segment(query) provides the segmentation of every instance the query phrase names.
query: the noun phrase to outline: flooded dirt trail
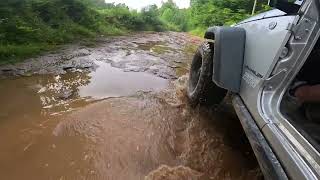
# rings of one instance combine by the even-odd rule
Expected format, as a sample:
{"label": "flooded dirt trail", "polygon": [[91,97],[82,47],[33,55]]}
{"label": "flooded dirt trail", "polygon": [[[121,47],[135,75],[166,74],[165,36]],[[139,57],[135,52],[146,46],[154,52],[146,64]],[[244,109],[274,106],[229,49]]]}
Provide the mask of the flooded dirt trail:
{"label": "flooded dirt trail", "polygon": [[153,180],[164,179],[261,179],[261,172],[240,124],[227,101],[219,109],[200,107],[192,108],[187,104],[186,91],[187,75],[193,54],[201,40],[184,33],[164,32],[166,33],[139,33],[129,36],[100,39],[93,43],[79,43],[49,54],[43,55],[16,65],[8,65],[0,67],[0,140],[0,179],[50,179],[54,180],[77,179]]}

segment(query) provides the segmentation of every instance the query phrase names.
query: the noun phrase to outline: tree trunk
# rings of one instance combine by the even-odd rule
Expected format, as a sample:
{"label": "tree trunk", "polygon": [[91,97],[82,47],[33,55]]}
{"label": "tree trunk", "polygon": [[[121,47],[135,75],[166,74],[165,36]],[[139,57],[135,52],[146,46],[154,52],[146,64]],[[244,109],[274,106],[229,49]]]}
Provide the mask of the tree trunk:
{"label": "tree trunk", "polygon": [[252,15],[254,15],[256,10],[257,2],[257,0],[255,0],[254,3],[254,5],[252,11]]}

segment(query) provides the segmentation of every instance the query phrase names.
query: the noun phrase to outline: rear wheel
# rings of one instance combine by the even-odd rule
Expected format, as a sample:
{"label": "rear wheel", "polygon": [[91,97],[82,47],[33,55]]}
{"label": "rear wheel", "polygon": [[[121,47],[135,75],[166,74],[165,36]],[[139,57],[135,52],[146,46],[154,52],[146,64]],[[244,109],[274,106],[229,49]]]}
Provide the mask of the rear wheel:
{"label": "rear wheel", "polygon": [[193,105],[201,104],[206,105],[214,105],[218,104],[223,100],[227,93],[227,90],[223,89],[219,87],[212,81],[213,69],[213,48],[208,42],[204,42],[198,49],[194,56],[191,66],[189,78],[188,91],[188,96],[191,103]]}

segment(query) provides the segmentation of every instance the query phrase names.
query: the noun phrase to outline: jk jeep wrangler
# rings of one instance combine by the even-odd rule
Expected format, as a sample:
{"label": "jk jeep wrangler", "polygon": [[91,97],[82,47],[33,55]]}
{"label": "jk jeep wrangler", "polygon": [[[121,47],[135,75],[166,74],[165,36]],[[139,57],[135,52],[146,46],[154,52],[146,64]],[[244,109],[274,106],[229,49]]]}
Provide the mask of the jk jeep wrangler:
{"label": "jk jeep wrangler", "polygon": [[229,91],[232,96],[233,105],[244,129],[263,173],[266,179],[320,179],[320,173],[320,68],[320,43],[319,39],[320,31],[320,0],[302,0],[298,1],[286,0],[271,0],[270,5],[274,9],[250,18],[230,27],[210,27],[205,34],[206,41],[200,46],[195,55],[191,67],[188,89],[188,96],[192,104],[219,104]]}

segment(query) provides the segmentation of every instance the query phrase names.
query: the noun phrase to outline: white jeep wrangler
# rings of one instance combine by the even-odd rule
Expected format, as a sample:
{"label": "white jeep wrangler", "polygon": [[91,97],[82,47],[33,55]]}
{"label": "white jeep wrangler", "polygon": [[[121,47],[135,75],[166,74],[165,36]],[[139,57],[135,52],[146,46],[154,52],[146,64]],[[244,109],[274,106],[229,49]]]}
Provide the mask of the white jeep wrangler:
{"label": "white jeep wrangler", "polygon": [[[188,96],[192,104],[219,104],[228,92],[232,93],[233,105],[250,142],[259,163],[262,171],[267,179],[320,179],[320,104],[319,106],[320,86],[320,43],[319,39],[320,31],[320,0],[302,0],[298,1],[286,0],[271,1],[270,5],[273,10],[257,15],[241,22],[232,27],[215,27],[209,28],[205,35],[206,40],[199,48],[194,57],[191,67],[188,89]],[[303,86],[308,86],[311,91],[302,91],[302,96],[309,96],[309,101],[303,101],[297,97],[295,91]]]}

